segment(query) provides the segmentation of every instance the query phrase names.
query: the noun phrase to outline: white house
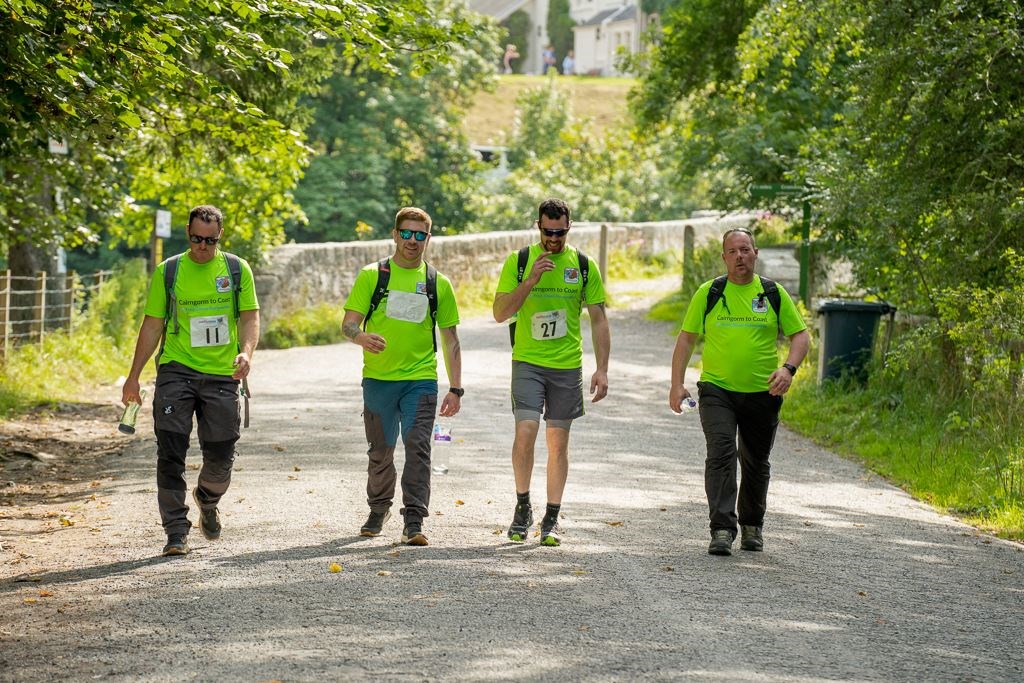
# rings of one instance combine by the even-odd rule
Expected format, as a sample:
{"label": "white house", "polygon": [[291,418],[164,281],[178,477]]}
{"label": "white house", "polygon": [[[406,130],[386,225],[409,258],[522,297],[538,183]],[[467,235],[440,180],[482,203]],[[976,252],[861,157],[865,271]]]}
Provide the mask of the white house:
{"label": "white house", "polygon": [[[617,75],[614,56],[622,46],[632,54],[641,50],[641,35],[646,30],[651,18],[640,11],[639,0],[570,0],[570,16],[577,23],[573,30],[576,74]],[[469,0],[470,7],[476,11],[503,21],[520,8],[530,16],[532,24],[528,45],[525,51],[518,45],[524,61],[523,72],[538,74],[543,72],[542,50],[549,42],[546,26],[549,0]]]}

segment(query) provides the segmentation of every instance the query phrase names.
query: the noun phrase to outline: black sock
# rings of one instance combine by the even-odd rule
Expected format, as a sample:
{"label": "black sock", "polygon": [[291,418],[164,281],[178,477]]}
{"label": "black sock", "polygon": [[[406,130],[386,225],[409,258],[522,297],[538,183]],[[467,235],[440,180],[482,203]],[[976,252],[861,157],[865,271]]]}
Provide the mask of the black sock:
{"label": "black sock", "polygon": [[551,520],[557,522],[558,517],[560,509],[560,504],[556,504],[548,503],[546,507],[545,518],[547,520]]}
{"label": "black sock", "polygon": [[527,491],[523,493],[517,493],[517,504],[521,504],[530,505],[530,493],[531,492]]}

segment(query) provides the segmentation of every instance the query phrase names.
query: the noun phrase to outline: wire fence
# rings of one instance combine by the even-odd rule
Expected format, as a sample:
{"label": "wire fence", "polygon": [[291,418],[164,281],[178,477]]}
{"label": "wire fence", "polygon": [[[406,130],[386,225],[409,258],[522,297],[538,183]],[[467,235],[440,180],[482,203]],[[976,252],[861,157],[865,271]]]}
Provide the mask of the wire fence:
{"label": "wire fence", "polygon": [[8,271],[0,271],[0,335],[2,342],[0,353],[5,359],[16,345],[27,343],[41,343],[47,333],[60,329],[71,329],[90,301],[100,290],[113,273],[109,270],[101,270],[92,274],[80,275],[73,271],[59,274],[51,274],[41,271],[34,275],[25,276],[13,275]]}

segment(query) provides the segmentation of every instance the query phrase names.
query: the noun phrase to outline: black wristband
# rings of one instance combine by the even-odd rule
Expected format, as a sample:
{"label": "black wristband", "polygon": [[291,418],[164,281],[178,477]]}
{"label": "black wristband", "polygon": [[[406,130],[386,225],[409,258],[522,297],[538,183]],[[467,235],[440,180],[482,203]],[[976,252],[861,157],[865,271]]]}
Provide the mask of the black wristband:
{"label": "black wristband", "polygon": [[450,387],[449,392],[459,397],[463,397],[465,392],[464,388],[458,387]]}
{"label": "black wristband", "polygon": [[791,373],[791,376],[795,376],[797,371],[797,367],[787,363],[785,363],[781,366]]}

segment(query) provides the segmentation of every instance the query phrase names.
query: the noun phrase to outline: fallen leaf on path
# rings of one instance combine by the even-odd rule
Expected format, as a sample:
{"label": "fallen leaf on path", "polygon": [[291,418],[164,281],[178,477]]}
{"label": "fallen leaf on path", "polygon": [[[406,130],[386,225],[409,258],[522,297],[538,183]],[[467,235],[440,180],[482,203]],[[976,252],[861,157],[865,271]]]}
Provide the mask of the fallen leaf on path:
{"label": "fallen leaf on path", "polygon": [[287,479],[290,480],[298,480],[298,477],[297,477],[293,475],[288,475]]}
{"label": "fallen leaf on path", "polygon": [[868,594],[864,591],[858,591],[858,596],[862,597],[866,597],[867,595]]}
{"label": "fallen leaf on path", "polygon": [[40,590],[39,593],[39,597],[52,597],[53,595],[54,594],[50,591],[46,590]]}
{"label": "fallen leaf on path", "polygon": [[589,570],[581,569],[576,569],[571,572],[574,575],[586,575],[590,573],[590,571]]}
{"label": "fallen leaf on path", "polygon": [[577,629],[581,632],[588,632],[590,629],[590,627],[586,625],[582,625]]}
{"label": "fallen leaf on path", "polygon": [[33,604],[37,603],[37,599],[35,598],[25,598],[23,602],[26,604]]}
{"label": "fallen leaf on path", "polygon": [[379,576],[384,576],[384,577],[393,575],[392,574],[392,572],[386,570],[382,570],[377,572],[378,577]]}
{"label": "fallen leaf on path", "polygon": [[301,471],[301,468],[298,466],[293,466],[293,471],[297,472]]}
{"label": "fallen leaf on path", "polygon": [[670,566],[666,566],[661,569],[664,571],[669,572],[674,571],[674,567]]}
{"label": "fallen leaf on path", "polygon": [[495,535],[500,535],[503,533],[504,529],[501,527],[497,527],[493,530],[492,534]]}
{"label": "fallen leaf on path", "polygon": [[329,571],[332,573],[338,573],[343,571],[343,567],[337,563],[331,563],[329,566]]}
{"label": "fallen leaf on path", "polygon": [[68,527],[75,525],[75,521],[70,518],[62,515],[59,519],[59,523],[63,526]]}
{"label": "fallen leaf on path", "polygon": [[191,471],[195,471],[200,469],[200,465],[197,463],[190,463],[186,465],[186,469]]}
{"label": "fallen leaf on path", "polygon": [[624,525],[624,521],[605,521],[604,523],[609,526],[614,527],[620,527]]}
{"label": "fallen leaf on path", "polygon": [[465,504],[463,500],[456,500],[455,503],[456,506],[461,506]]}
{"label": "fallen leaf on path", "polygon": [[274,448],[276,451],[281,452],[285,451],[287,449],[284,447],[279,445],[275,445]]}

